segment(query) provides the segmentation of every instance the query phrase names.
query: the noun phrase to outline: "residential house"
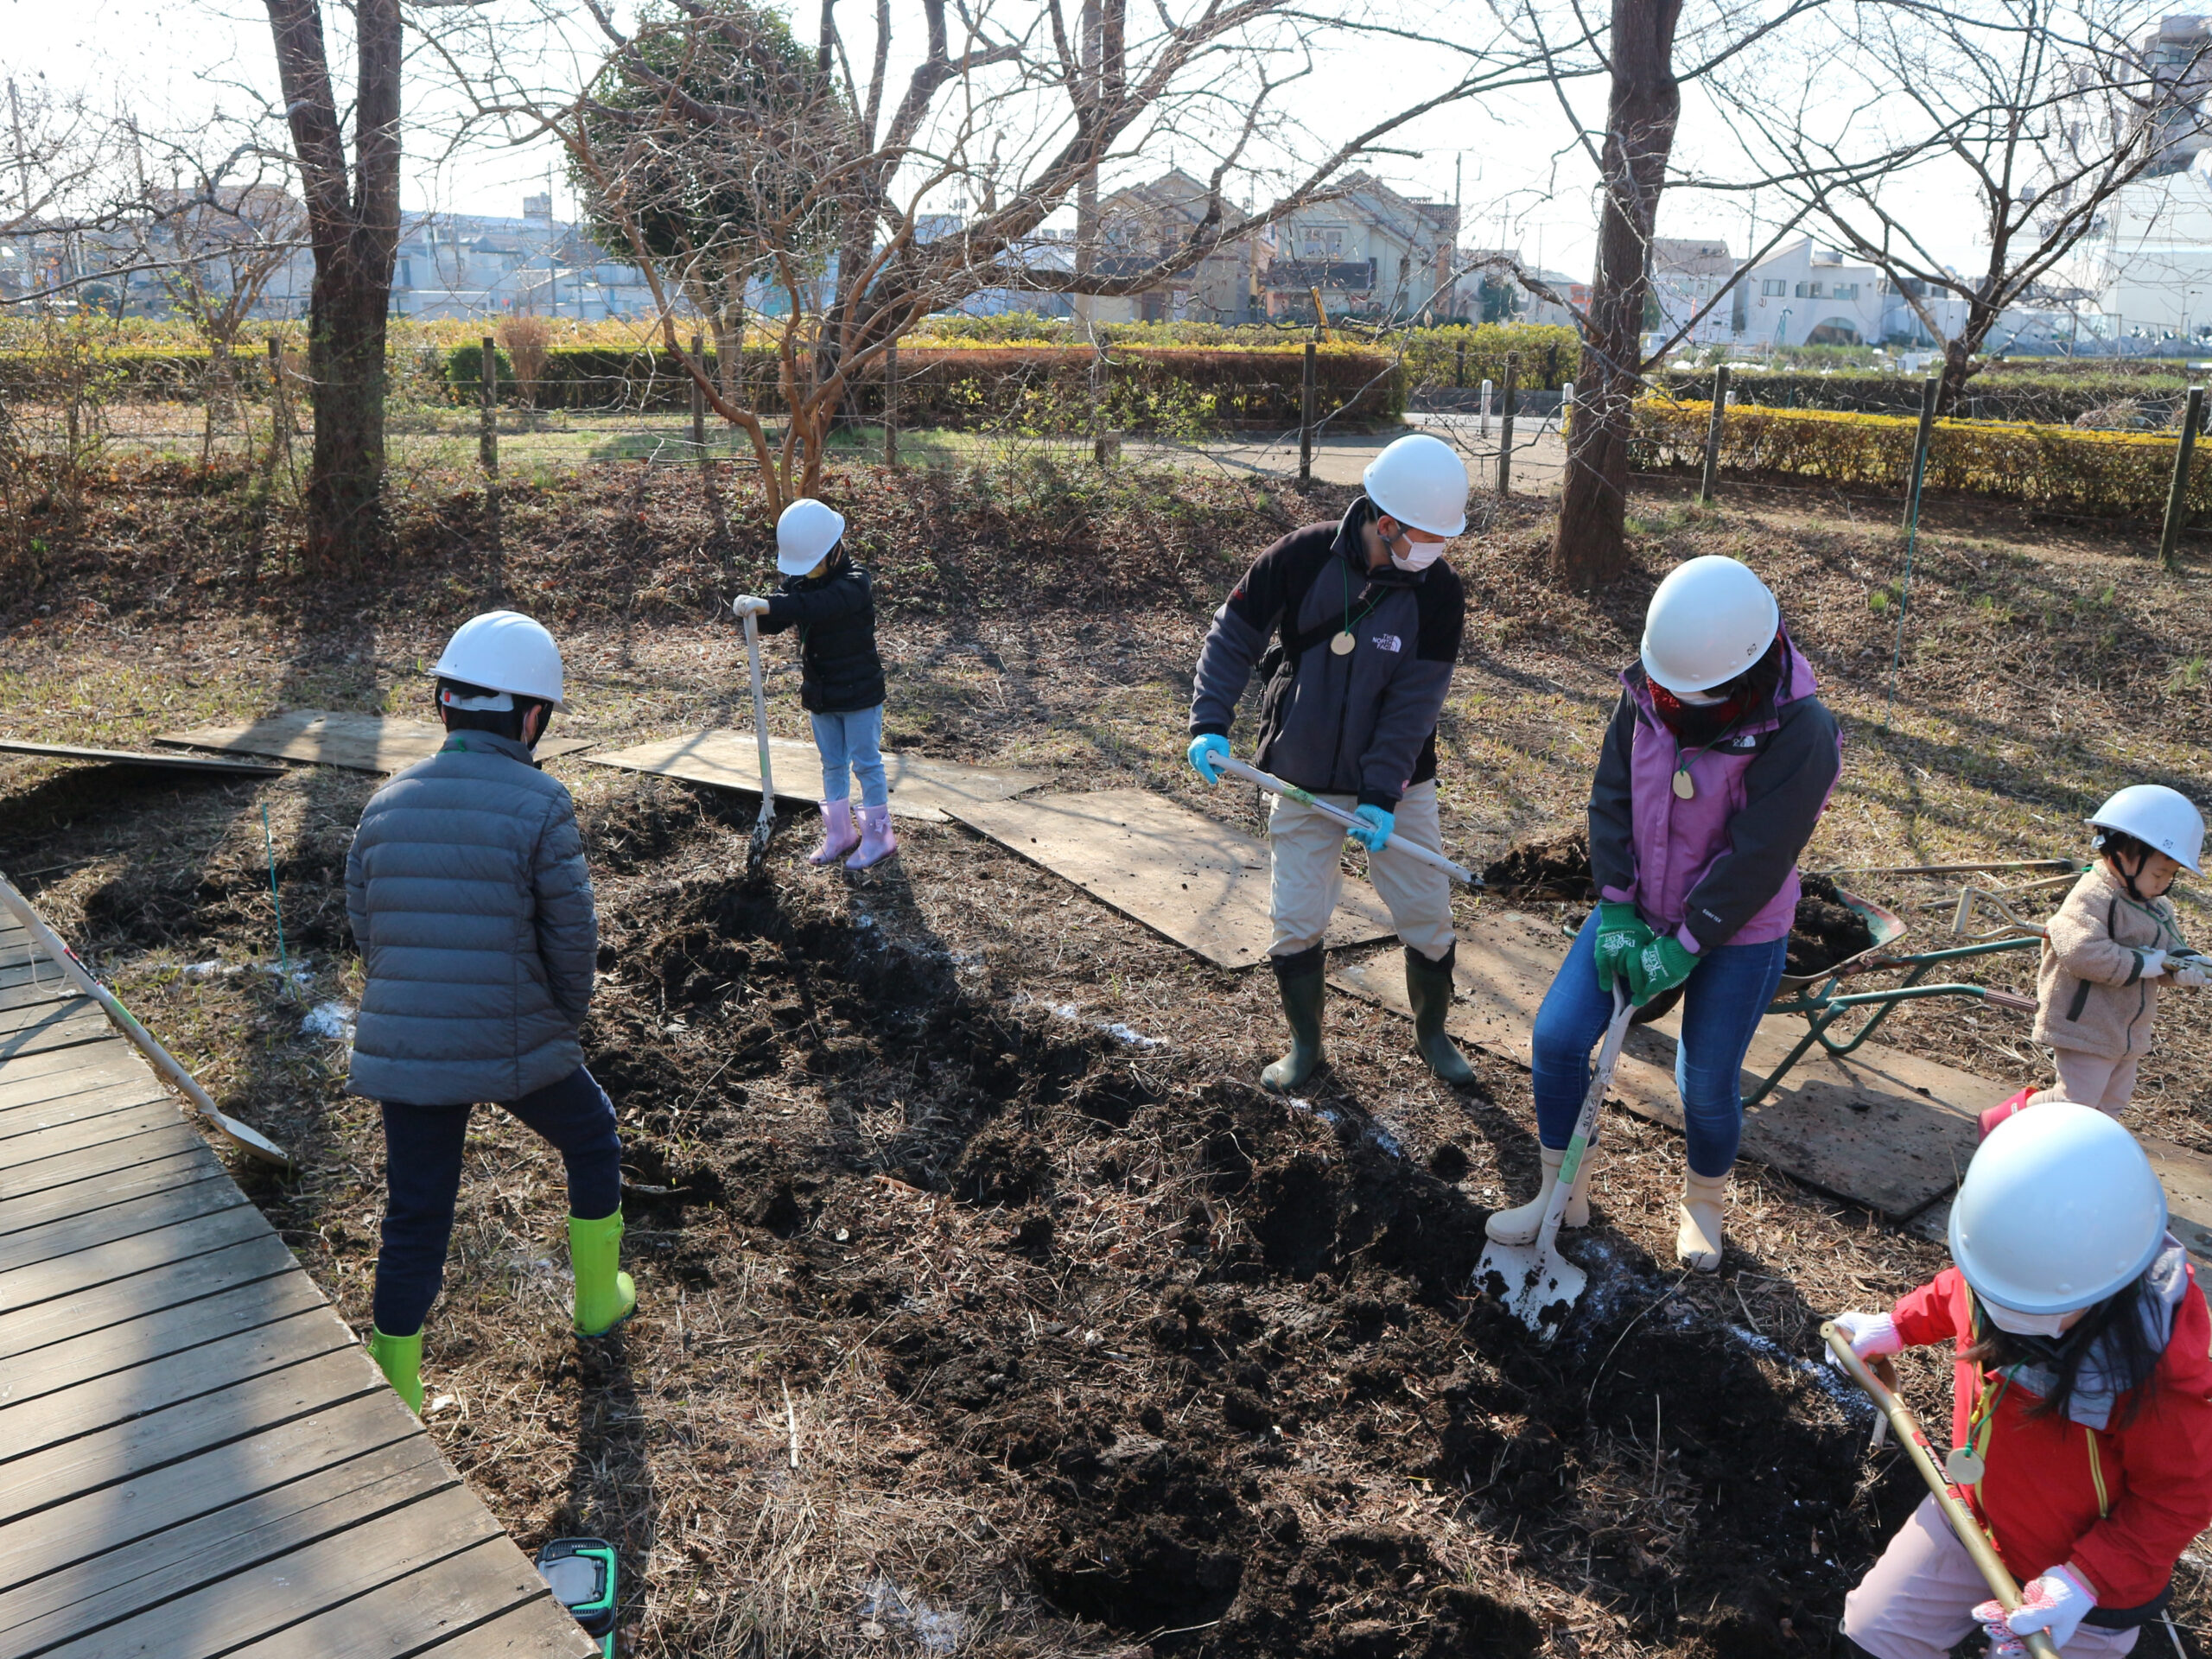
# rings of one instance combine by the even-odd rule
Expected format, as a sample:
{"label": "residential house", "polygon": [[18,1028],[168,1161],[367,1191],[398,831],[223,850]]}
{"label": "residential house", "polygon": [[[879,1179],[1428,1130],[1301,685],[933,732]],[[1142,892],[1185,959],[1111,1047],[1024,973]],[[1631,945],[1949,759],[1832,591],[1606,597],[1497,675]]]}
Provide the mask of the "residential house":
{"label": "residential house", "polygon": [[1873,343],[1883,340],[1885,296],[1878,269],[1804,237],[1788,241],[1743,270],[1734,290],[1730,321],[1732,338],[1755,346],[1848,345]]}
{"label": "residential house", "polygon": [[1649,327],[1668,340],[1687,327],[1683,344],[1692,346],[1726,343],[1734,339],[1733,305],[1723,296],[1735,280],[1738,265],[1722,240],[1653,238],[1650,247]]}
{"label": "residential house", "polygon": [[[1209,197],[1206,185],[1176,168],[1155,180],[1113,191],[1099,203],[1099,247],[1091,268],[1103,277],[1136,277],[1154,270],[1186,247],[1206,218]],[[1254,278],[1267,237],[1241,238],[1211,252],[1191,269],[1175,273],[1132,296],[1098,298],[1090,303],[1090,315],[1099,322],[1187,320],[1232,324],[1258,320]]]}
{"label": "residential house", "polygon": [[1460,210],[1452,204],[1407,197],[1363,172],[1344,178],[1329,199],[1298,211],[1276,225],[1276,248],[1259,276],[1262,307],[1269,320],[1311,320],[1313,289],[1319,289],[1329,314],[1382,321],[1457,315],[1460,309],[1453,276]]}

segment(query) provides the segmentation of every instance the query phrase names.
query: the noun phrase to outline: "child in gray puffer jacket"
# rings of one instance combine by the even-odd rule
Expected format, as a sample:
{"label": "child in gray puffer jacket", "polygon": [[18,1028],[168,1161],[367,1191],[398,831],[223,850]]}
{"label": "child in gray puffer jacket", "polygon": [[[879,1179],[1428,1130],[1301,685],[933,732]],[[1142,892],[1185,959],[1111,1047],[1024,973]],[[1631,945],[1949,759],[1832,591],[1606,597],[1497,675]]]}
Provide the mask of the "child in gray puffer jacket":
{"label": "child in gray puffer jacket", "polygon": [[437,755],[394,776],[365,806],[347,861],[346,902],[367,977],[353,1051],[349,1091],[380,1102],[385,1132],[387,1198],[375,1285],[371,1354],[410,1408],[420,1412],[423,1323],[439,1290],[457,1199],[467,1125],[474,1103],[496,1101],[560,1150],[567,1168],[576,1333],[603,1336],[635,1308],[632,1279],[619,1270],[620,1148],[613,1105],[585,1067],[578,1033],[591,1000],[598,944],[594,899],[572,802],[564,786],[539,770],[531,752],[563,696],[563,664],[551,635],[531,619],[504,610],[476,617],[456,632],[436,666],[438,705],[450,736]]}

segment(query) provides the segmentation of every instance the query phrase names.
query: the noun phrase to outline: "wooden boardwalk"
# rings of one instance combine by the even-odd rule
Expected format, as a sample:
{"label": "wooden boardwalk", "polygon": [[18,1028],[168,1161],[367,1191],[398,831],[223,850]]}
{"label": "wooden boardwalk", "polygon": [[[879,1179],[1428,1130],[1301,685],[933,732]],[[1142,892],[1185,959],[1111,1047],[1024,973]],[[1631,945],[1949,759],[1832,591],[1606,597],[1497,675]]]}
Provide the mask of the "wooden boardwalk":
{"label": "wooden boardwalk", "polygon": [[595,1649],[390,1389],[342,1322],[130,1044],[35,950],[12,918],[0,918],[0,1652],[9,1658],[383,1659],[592,1654]]}

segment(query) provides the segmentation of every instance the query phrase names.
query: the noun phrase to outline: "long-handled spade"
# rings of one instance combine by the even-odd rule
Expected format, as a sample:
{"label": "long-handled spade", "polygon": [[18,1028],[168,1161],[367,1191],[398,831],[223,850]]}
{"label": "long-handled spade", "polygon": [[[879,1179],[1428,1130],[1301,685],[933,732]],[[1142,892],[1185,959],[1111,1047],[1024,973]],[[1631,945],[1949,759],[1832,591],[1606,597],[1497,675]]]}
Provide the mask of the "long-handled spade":
{"label": "long-handled spade", "polygon": [[1586,1286],[1586,1273],[1558,1253],[1556,1241],[1563,1214],[1620,1054],[1633,1010],[1624,988],[1616,986],[1613,1015],[1605,1033],[1592,1077],[1535,1242],[1523,1246],[1489,1242],[1477,1268],[1476,1284],[1487,1294],[1497,1297],[1528,1326],[1548,1342],[1560,1328]]}
{"label": "long-handled spade", "polygon": [[761,798],[760,812],[750,838],[747,858],[747,875],[757,877],[761,872],[777,823],[766,702],[755,616],[748,612],[742,619],[757,739]]}

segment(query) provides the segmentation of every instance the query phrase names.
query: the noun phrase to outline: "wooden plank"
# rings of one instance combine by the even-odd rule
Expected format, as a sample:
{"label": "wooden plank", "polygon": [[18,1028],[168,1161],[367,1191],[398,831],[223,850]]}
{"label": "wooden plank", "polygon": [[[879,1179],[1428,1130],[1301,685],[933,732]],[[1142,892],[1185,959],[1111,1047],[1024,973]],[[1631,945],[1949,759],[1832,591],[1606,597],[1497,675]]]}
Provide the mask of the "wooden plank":
{"label": "wooden plank", "polygon": [[200,1255],[259,1238],[278,1240],[264,1217],[251,1205],[235,1205],[159,1229],[140,1231],[0,1274],[0,1351],[6,1351],[9,1317],[56,1299],[86,1295],[97,1287],[142,1274],[163,1274]]}
{"label": "wooden plank", "polygon": [[[1043,776],[1012,769],[983,767],[887,751],[884,755],[893,816],[920,821],[943,822],[957,804],[1004,800],[1045,783]],[[712,729],[687,736],[655,741],[590,758],[593,763],[663,775],[752,794],[760,791],[757,739],[751,730]],[[825,791],[818,753],[811,743],[770,737],[770,763],[778,798],[818,803]],[[851,786],[857,799],[857,779]]]}
{"label": "wooden plank", "polygon": [[201,1171],[198,1179],[173,1182],[133,1198],[94,1210],[73,1212],[42,1225],[0,1236],[0,1276],[110,1242],[247,1204],[245,1194],[217,1168]]}
{"label": "wooden plank", "polygon": [[12,1654],[31,1654],[63,1642],[105,1630],[146,1609],[159,1605],[454,1486],[458,1480],[426,1436],[416,1435],[213,1513],[188,1527],[173,1528],[20,1587],[0,1600],[0,1644]]}
{"label": "wooden plank", "polygon": [[2212,1261],[2212,1158],[2164,1139],[2138,1136],[2166,1190],[2170,1209],[2169,1230],[2196,1255]]}
{"label": "wooden plank", "polygon": [[66,1000],[76,994],[73,982],[53,965],[41,958],[27,960],[0,968],[0,1008],[15,1008]]}
{"label": "wooden plank", "polygon": [[[1805,1058],[1773,1096],[1745,1114],[1743,1154],[1809,1185],[1863,1204],[1897,1220],[1916,1212],[1954,1186],[1975,1145],[1974,1114],[2012,1091],[2006,1087],[1872,1043],[1847,1061]],[[1526,1067],[1535,1012],[1570,944],[1555,925],[1529,915],[1486,906],[1460,926],[1458,996],[1446,1027],[1458,1038]],[[1615,1077],[1613,1097],[1638,1116],[1681,1128],[1673,1071],[1679,1015],[1633,1030]],[[1338,967],[1331,979],[1339,988],[1409,1018],[1401,965],[1394,957]],[[1746,1091],[1777,1065],[1804,1031],[1797,1016],[1775,1016],[1763,1022],[1747,1058]]]}
{"label": "wooden plank", "polygon": [[138,1164],[157,1160],[204,1145],[191,1127],[181,1119],[114,1141],[50,1155],[18,1166],[0,1169],[0,1227],[13,1230],[16,1202],[54,1188],[70,1185],[120,1172]]}
{"label": "wooden plank", "polygon": [[[429,1651],[442,1659],[465,1659],[476,1655],[545,1655],[576,1659],[599,1651],[571,1616],[554,1600],[542,1577],[512,1542],[501,1535],[421,1569],[360,1599],[236,1650],[240,1659],[381,1659]],[[494,1622],[484,1622],[486,1612],[504,1608]]]}
{"label": "wooden plank", "polygon": [[[429,758],[442,748],[448,735],[441,726],[417,721],[351,712],[304,709],[269,716],[245,726],[213,726],[156,736],[158,744],[275,757],[375,773],[397,772]],[[548,739],[533,751],[541,760],[594,747],[589,740]]]}
{"label": "wooden plank", "polygon": [[[1270,861],[1267,844],[1222,823],[1141,789],[958,804],[951,815],[1018,855],[1061,876],[1115,908],[1221,966],[1243,969],[1264,961],[1274,934],[1269,913]],[[1331,947],[1354,945],[1393,935],[1388,908],[1367,882],[1347,879],[1340,906],[1325,938]]]}
{"label": "wooden plank", "polygon": [[87,1044],[100,1043],[114,1038],[114,1029],[103,1012],[86,998],[77,1001],[51,1005],[51,1012],[41,1011],[41,1019],[21,1028],[0,1031],[0,1065],[9,1065],[21,1056],[44,1053]]}
{"label": "wooden plank", "polygon": [[214,778],[254,779],[282,775],[285,769],[280,766],[168,753],[113,750],[98,747],[48,744],[0,738],[0,752],[53,759],[161,769]]}
{"label": "wooden plank", "polygon": [[20,1403],[0,1401],[0,1444],[12,1459],[188,1401],[246,1379],[355,1345],[355,1337],[327,1306],[317,1306],[275,1322],[86,1380]]}
{"label": "wooden plank", "polygon": [[[46,1299],[0,1313],[0,1360],[9,1361],[9,1370],[35,1376],[47,1368],[36,1352],[59,1342],[82,1344],[80,1339],[228,1291],[291,1273],[297,1266],[287,1246],[264,1225],[259,1231],[188,1257],[111,1280],[60,1300]],[[143,1254],[143,1239],[118,1247],[124,1261]],[[118,1341],[136,1348],[139,1334],[125,1330],[117,1333]],[[228,1211],[219,1221],[195,1225],[236,1228]]]}
{"label": "wooden plank", "polygon": [[[0,1037],[78,1017],[87,1013],[97,1015],[105,1023],[106,1016],[96,1001],[79,993],[72,985],[61,996],[41,997],[24,1007],[0,1006]],[[4,1047],[0,1047],[0,1056],[4,1056]]]}
{"label": "wooden plank", "polygon": [[166,1104],[173,1116],[181,1115],[181,1109],[149,1073],[142,1072],[137,1080],[88,1089],[55,1099],[0,1111],[0,1157],[8,1156],[12,1141],[67,1126],[89,1126],[92,1122],[145,1105]]}
{"label": "wooden plank", "polygon": [[404,1411],[364,1352],[357,1349],[336,1352],[262,1376],[245,1379],[181,1406],[160,1408],[119,1425],[0,1465],[0,1525],[19,1524],[25,1517],[90,1492],[111,1487],[232,1440],[380,1389]]}
{"label": "wooden plank", "polygon": [[35,1524],[0,1529],[0,1590],[10,1590],[145,1537],[190,1524],[232,1504],[389,1444],[421,1439],[420,1426],[389,1388],[373,1388],[342,1404],[283,1422],[74,1499],[40,1510]]}
{"label": "wooden plank", "polygon": [[89,1150],[109,1142],[178,1123],[182,1115],[168,1100],[155,1098],[91,1115],[75,1120],[0,1139],[0,1173],[73,1151]]}
{"label": "wooden plank", "polygon": [[594,1656],[600,1652],[598,1645],[582,1635],[580,1625],[549,1595],[542,1599],[534,1599],[483,1624],[472,1627],[428,1650],[440,1659],[524,1659],[524,1656]]}
{"label": "wooden plank", "polygon": [[63,1332],[31,1353],[10,1363],[3,1388],[10,1403],[31,1399],[245,1331],[251,1330],[327,1304],[304,1274],[282,1273],[257,1278],[234,1278],[197,1299],[149,1308],[134,1318],[113,1319],[80,1333]]}
{"label": "wooden plank", "polygon": [[13,1236],[73,1216],[89,1213],[163,1189],[226,1174],[210,1149],[187,1128],[191,1143],[162,1158],[97,1176],[89,1182],[71,1183],[0,1205],[0,1249]]}
{"label": "wooden plank", "polygon": [[[340,1609],[349,1618],[376,1620],[376,1600],[357,1601],[422,1569],[500,1537],[498,1526],[482,1504],[463,1488],[451,1488],[176,1598],[91,1635],[45,1649],[54,1659],[206,1659],[235,1651],[326,1609]],[[527,1586],[510,1570],[506,1605],[520,1602]],[[294,1649],[333,1659],[339,1653],[359,1654],[360,1647]],[[333,1640],[346,1620],[321,1621]],[[387,1655],[410,1651],[404,1646],[379,1649]]]}
{"label": "wooden plank", "polygon": [[0,1110],[54,1099],[92,1087],[133,1080],[150,1075],[149,1065],[127,1039],[111,1031],[107,1044],[90,1043],[60,1051],[10,1058],[0,1070]]}

